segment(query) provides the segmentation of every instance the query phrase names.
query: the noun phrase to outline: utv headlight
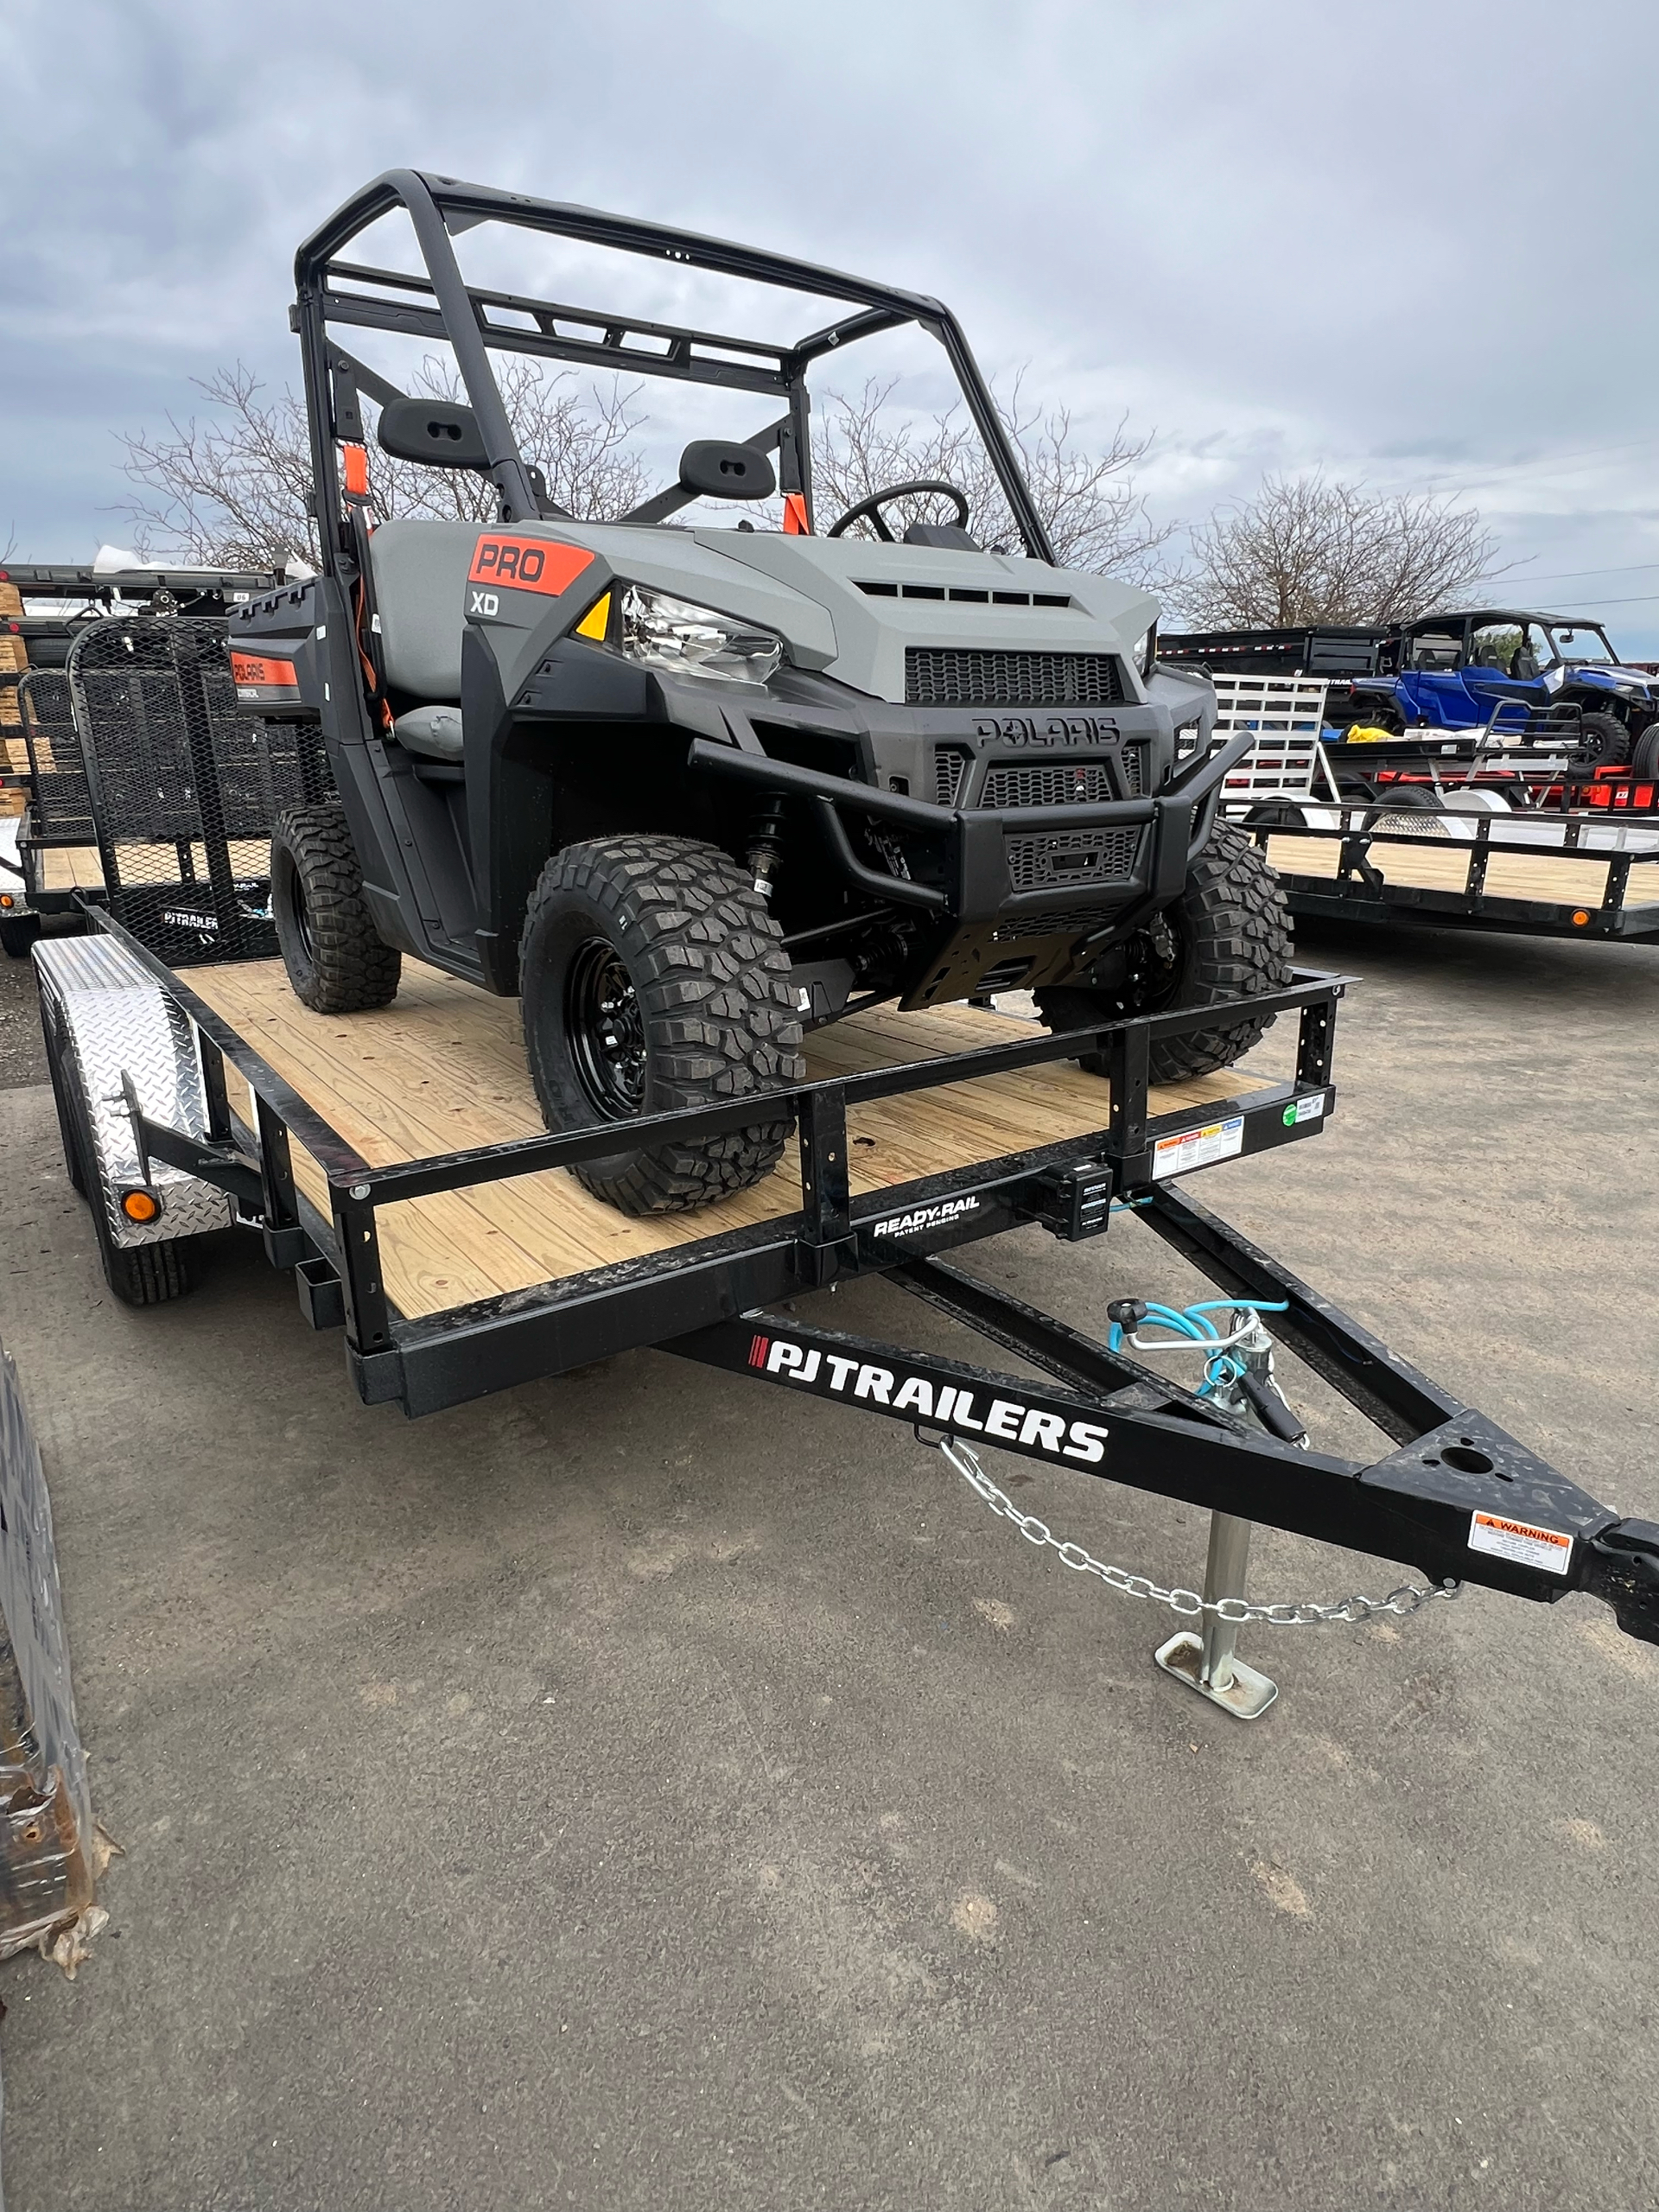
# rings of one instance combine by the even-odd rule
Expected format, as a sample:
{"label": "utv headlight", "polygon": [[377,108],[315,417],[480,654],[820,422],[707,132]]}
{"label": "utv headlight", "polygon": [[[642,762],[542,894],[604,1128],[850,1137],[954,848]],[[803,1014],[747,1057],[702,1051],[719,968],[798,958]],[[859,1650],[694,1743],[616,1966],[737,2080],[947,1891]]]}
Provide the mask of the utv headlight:
{"label": "utv headlight", "polygon": [[623,594],[615,648],[632,660],[684,677],[763,685],[774,672],[784,657],[782,642],[775,634],[728,615],[639,586],[629,586]]}

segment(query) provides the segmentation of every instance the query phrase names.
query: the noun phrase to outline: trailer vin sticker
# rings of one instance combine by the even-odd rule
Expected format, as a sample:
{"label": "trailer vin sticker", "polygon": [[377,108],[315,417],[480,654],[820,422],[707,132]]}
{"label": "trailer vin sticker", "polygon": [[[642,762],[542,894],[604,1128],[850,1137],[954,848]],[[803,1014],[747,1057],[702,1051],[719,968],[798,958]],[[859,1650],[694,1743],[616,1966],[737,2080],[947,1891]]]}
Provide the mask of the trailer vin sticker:
{"label": "trailer vin sticker", "polygon": [[1572,1535],[1476,1510],[1472,1515],[1468,1543],[1469,1548],[1565,1578],[1569,1573],[1573,1543]]}
{"label": "trailer vin sticker", "polygon": [[1244,1117],[1238,1116],[1157,1141],[1154,1148],[1152,1173],[1154,1181],[1181,1173],[1242,1153]]}

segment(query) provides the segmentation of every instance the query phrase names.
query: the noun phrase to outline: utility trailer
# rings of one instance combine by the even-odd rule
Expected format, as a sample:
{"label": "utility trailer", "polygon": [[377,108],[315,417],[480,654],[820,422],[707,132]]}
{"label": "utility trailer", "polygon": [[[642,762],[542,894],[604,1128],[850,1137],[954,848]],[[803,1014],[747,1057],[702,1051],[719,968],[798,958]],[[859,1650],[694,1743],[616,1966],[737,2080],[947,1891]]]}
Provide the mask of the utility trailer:
{"label": "utility trailer", "polygon": [[[1294,1070],[1278,1080],[1235,1067],[1160,1086],[1149,1079],[1154,1047],[1216,1020],[1214,1006],[1128,1017],[1056,1035],[984,1009],[865,1010],[810,1036],[805,1078],[779,1091],[797,1144],[764,1180],[692,1214],[626,1217],[583,1190],[569,1170],[615,1144],[613,1125],[546,1133],[505,1001],[425,966],[391,1006],[344,1016],[308,1010],[285,983],[252,833],[318,772],[293,728],[238,715],[226,664],[175,625],[165,646],[179,690],[171,816],[140,838],[114,688],[86,687],[89,778],[111,879],[105,904],[83,903],[91,933],[35,945],[47,1049],[69,1175],[89,1203],[107,1280],[129,1303],[159,1306],[187,1289],[194,1239],[239,1225],[256,1230],[313,1327],[343,1330],[347,1371],[362,1400],[417,1415],[647,1344],[787,1390],[907,1423],[1029,1541],[1122,1592],[1164,1603],[1188,1621],[1155,1655],[1166,1671],[1240,1718],[1261,1713],[1275,1689],[1235,1652],[1239,1628],[1408,1613],[1471,1581],[1546,1603],[1580,1590],[1607,1601],[1627,1633],[1659,1642],[1659,1525],[1623,1520],[1427,1377],[1185,1193],[1188,1175],[1317,1136],[1336,1107],[1332,1057],[1343,978],[1305,970],[1249,1007],[1297,1022]],[[1127,1209],[1217,1286],[1217,1299],[1178,1315],[1125,1296],[1103,1344],[957,1267],[944,1255],[1026,1224],[1072,1242],[1100,1237]],[[1213,1516],[1203,1590],[1169,1588],[1093,1557],[1014,1504],[976,1456],[988,1444],[1065,1476],[1110,1479],[1205,1507]],[[1243,1595],[1250,1528],[1256,1521],[1413,1565],[1427,1578],[1376,1598],[1260,1605]],[[794,1300],[878,1273],[1036,1372],[1016,1375],[826,1328]],[[1293,1350],[1379,1428],[1385,1446],[1369,1465],[1314,1451],[1274,1376],[1273,1341]],[[753,1117],[753,1097],[643,1118],[640,1135],[710,1135]],[[1202,1363],[1193,1389],[1159,1370],[1180,1341]],[[103,660],[128,651],[114,623]]]}
{"label": "utility trailer", "polygon": [[70,663],[76,642],[93,622],[127,612],[223,621],[231,607],[247,603],[276,581],[268,573],[158,566],[137,569],[95,565],[10,563],[0,568],[0,785],[22,797],[15,863],[0,859],[0,950],[13,957],[25,957],[47,917],[76,918],[83,895],[101,896],[104,882],[73,698]]}
{"label": "utility trailer", "polygon": [[1391,632],[1384,626],[1313,625],[1274,628],[1159,634],[1157,659],[1169,664],[1197,669],[1210,676],[1264,675],[1325,678],[1369,677],[1377,673],[1382,651]]}
{"label": "utility trailer", "polygon": [[1439,807],[1406,809],[1397,802],[1311,807],[1293,829],[1277,829],[1260,818],[1251,828],[1280,879],[1294,916],[1371,924],[1463,928],[1522,935],[1659,942],[1659,828],[1580,812],[1516,815],[1477,809],[1455,798]]}
{"label": "utility trailer", "polygon": [[[1254,733],[1255,745],[1223,781],[1223,813],[1251,832],[1277,874],[1294,917],[1579,938],[1659,940],[1659,820],[1650,810],[1653,792],[1626,780],[1589,787],[1602,803],[1574,807],[1540,803],[1564,797],[1568,741],[1503,746],[1492,733],[1420,733],[1409,742],[1334,745],[1325,719],[1325,681],[1302,675],[1217,674],[1217,734],[1234,739]],[[1633,790],[1639,809],[1620,810],[1619,793]],[[1349,756],[1358,753],[1364,773],[1360,791]]]}

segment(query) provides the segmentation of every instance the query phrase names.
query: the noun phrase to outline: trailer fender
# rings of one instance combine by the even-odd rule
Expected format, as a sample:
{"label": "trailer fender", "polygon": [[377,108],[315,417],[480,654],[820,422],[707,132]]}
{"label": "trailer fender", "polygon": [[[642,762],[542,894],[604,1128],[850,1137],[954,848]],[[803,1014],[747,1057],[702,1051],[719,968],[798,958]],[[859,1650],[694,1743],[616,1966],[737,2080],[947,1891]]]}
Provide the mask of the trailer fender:
{"label": "trailer fender", "polygon": [[[194,1136],[208,1137],[209,1119],[194,1033],[188,1017],[129,951],[101,933],[85,938],[43,939],[34,949],[47,1044],[59,1084],[79,1094],[90,1132],[97,1188],[85,1192],[90,1204],[101,1207],[115,1244],[124,1248],[162,1243],[228,1226],[236,1218],[231,1199],[222,1190],[161,1161],[153,1160],[147,1180],[141,1172],[124,1077],[146,1116]],[[156,1219],[136,1224],[120,1208],[121,1193],[142,1185],[161,1202]]]}

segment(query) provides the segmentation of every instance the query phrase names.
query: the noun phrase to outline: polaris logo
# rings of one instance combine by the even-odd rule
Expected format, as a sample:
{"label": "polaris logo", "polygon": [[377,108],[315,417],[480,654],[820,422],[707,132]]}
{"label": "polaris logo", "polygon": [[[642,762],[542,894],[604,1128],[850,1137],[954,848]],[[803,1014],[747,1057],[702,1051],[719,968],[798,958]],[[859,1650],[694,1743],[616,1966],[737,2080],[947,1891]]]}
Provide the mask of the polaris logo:
{"label": "polaris logo", "polygon": [[1049,716],[1040,721],[1034,716],[1017,715],[981,717],[973,725],[975,737],[1012,747],[1061,745],[1116,746],[1122,735],[1116,718],[1082,715]]}
{"label": "polaris logo", "polygon": [[812,1388],[815,1395],[836,1395],[867,1403],[955,1433],[977,1435],[1051,1459],[1096,1465],[1104,1459],[1109,1431],[1103,1424],[1073,1419],[1014,1400],[993,1397],[978,1414],[979,1391],[945,1382],[936,1383],[918,1372],[901,1376],[880,1365],[760,1333],[752,1337],[747,1364],[755,1373]]}
{"label": "polaris logo", "polygon": [[926,1205],[899,1216],[889,1217],[873,1225],[872,1237],[904,1236],[950,1224],[960,1217],[979,1211],[982,1201],[976,1197],[967,1196]]}

